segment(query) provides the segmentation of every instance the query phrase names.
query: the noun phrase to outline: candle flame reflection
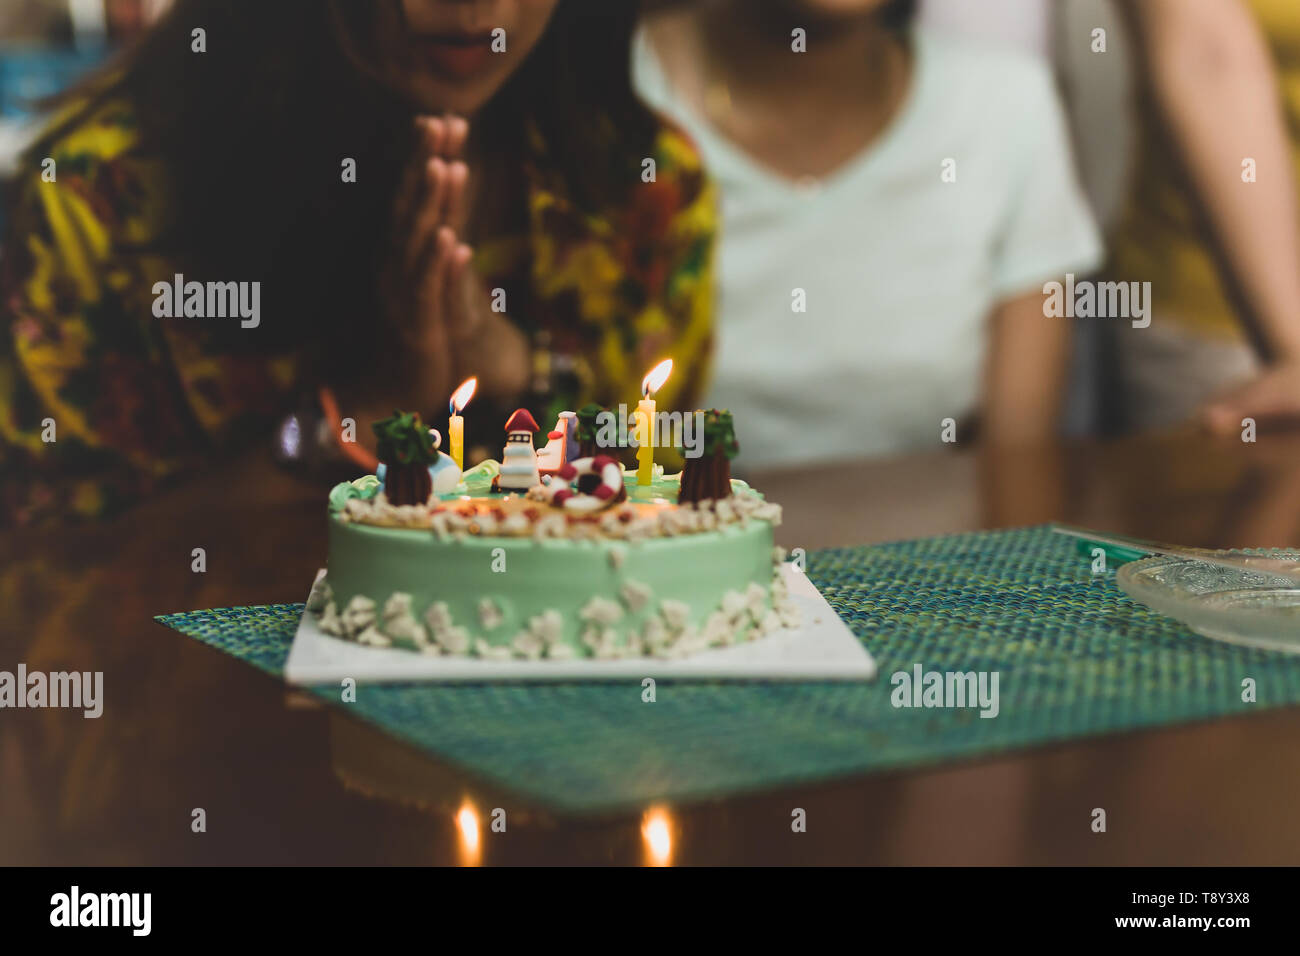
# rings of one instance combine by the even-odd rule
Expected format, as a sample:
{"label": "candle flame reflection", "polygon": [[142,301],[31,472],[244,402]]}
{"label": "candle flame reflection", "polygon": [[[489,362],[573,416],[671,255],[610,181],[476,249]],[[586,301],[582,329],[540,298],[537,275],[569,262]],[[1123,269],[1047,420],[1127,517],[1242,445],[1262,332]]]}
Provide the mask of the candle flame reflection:
{"label": "candle flame reflection", "polygon": [[646,812],[641,829],[645,850],[646,863],[650,866],[667,866],[671,864],[673,848],[673,828],[671,815],[663,808],[652,808]]}
{"label": "candle flame reflection", "polygon": [[481,850],[480,823],[477,811],[470,802],[466,801],[457,812],[455,819],[458,835],[458,844],[462,865],[475,866],[481,861]]}
{"label": "candle flame reflection", "polygon": [[647,373],[642,382],[642,391],[643,397],[650,397],[663,386],[672,371],[673,365],[673,359],[666,359],[657,365]]}

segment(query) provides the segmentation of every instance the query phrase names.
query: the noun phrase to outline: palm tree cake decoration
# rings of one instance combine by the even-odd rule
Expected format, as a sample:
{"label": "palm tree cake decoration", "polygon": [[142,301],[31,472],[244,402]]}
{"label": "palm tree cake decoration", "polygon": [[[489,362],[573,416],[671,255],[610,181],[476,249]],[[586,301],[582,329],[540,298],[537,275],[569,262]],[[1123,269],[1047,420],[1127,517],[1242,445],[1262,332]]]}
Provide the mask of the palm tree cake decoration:
{"label": "palm tree cake decoration", "polygon": [[703,443],[702,454],[696,458],[687,457],[681,474],[681,484],[678,503],[696,502],[730,497],[732,493],[730,478],[730,461],[739,451],[732,415],[728,410],[711,409],[703,413]]}
{"label": "palm tree cake decoration", "polygon": [[577,458],[595,457],[598,453],[597,442],[598,419],[604,408],[596,403],[588,403],[576,412],[576,438],[578,443]]}
{"label": "palm tree cake decoration", "polygon": [[[604,407],[595,403],[588,403],[576,412],[576,437],[578,444],[577,459],[594,458],[601,454],[597,441],[599,415],[605,411]],[[600,484],[600,477],[596,475],[580,475],[577,481],[578,492],[589,494]]]}
{"label": "palm tree cake decoration", "polygon": [[438,454],[434,437],[417,412],[405,413],[395,410],[393,416],[371,424],[378,441],[377,456],[385,465],[384,492],[389,502],[395,505],[418,505],[427,503],[433,489],[429,466],[437,460]]}

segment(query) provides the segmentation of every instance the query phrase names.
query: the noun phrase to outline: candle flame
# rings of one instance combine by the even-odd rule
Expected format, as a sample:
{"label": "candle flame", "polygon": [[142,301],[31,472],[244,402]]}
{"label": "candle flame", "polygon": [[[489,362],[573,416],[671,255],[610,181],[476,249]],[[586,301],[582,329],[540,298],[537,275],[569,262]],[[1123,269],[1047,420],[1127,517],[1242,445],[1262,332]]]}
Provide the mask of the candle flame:
{"label": "candle flame", "polygon": [[673,846],[671,818],[666,810],[659,808],[653,808],[646,813],[641,828],[648,864],[652,866],[667,866],[671,862]]}
{"label": "candle flame", "polygon": [[471,377],[461,384],[452,395],[449,403],[452,415],[458,414],[468,403],[475,392],[477,384],[477,377]]}
{"label": "candle flame", "polygon": [[666,359],[647,373],[642,383],[642,391],[643,397],[650,397],[663,386],[671,373],[673,365],[673,359]]}

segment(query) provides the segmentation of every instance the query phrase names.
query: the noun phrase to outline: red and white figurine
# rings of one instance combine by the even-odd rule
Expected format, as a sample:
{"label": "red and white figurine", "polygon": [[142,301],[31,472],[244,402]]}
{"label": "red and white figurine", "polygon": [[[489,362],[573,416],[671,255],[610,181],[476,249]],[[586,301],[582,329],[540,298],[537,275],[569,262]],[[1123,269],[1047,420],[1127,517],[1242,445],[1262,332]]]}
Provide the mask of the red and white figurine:
{"label": "red and white figurine", "polygon": [[[553,506],[575,513],[589,513],[604,509],[627,498],[622,466],[611,456],[598,456],[578,459],[562,466],[548,484],[539,484],[530,491],[530,497],[547,502]],[[590,493],[576,491],[571,484],[588,475],[596,476],[600,481]]]}
{"label": "red and white figurine", "polygon": [[558,416],[555,428],[549,432],[547,445],[537,451],[537,457],[540,473],[545,476],[554,475],[569,461],[577,458],[576,413],[569,411],[561,411]]}
{"label": "red and white figurine", "polygon": [[493,491],[505,491],[526,492],[541,482],[536,453],[533,446],[533,435],[539,429],[536,421],[526,409],[520,408],[513,413],[505,425],[507,440],[504,450],[499,475],[494,478],[492,485]]}

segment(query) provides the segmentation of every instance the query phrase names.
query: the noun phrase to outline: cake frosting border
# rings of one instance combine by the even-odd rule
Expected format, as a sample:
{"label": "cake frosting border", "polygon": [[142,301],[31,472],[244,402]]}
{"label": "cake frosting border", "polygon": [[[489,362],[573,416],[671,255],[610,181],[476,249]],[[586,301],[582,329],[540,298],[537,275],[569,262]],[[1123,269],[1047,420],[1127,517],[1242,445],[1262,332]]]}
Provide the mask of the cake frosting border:
{"label": "cake frosting border", "polygon": [[[720,603],[708,613],[703,627],[690,624],[691,610],[688,603],[667,597],[659,602],[657,612],[632,634],[616,627],[625,607],[637,600],[651,600],[648,592],[634,598],[630,593],[645,588],[634,581],[626,581],[618,602],[593,594],[580,613],[584,622],[580,642],[587,652],[579,654],[570,642],[562,641],[563,614],[551,608],[530,617],[527,625],[506,644],[491,644],[486,634],[454,621],[445,601],[434,602],[419,620],[411,610],[411,594],[399,591],[390,592],[381,610],[376,600],[357,594],[341,612],[335,604],[327,575],[315,582],[306,608],[316,616],[318,627],[327,634],[367,646],[384,647],[400,646],[429,655],[458,655],[494,660],[569,660],[580,656],[603,660],[634,658],[676,659],[710,649],[751,641],[779,629],[798,627],[801,617],[776,566],[767,589],[753,582],[744,593],[732,589],[724,592]],[[491,618],[499,613],[490,597],[479,599],[479,627],[492,631]]]}

